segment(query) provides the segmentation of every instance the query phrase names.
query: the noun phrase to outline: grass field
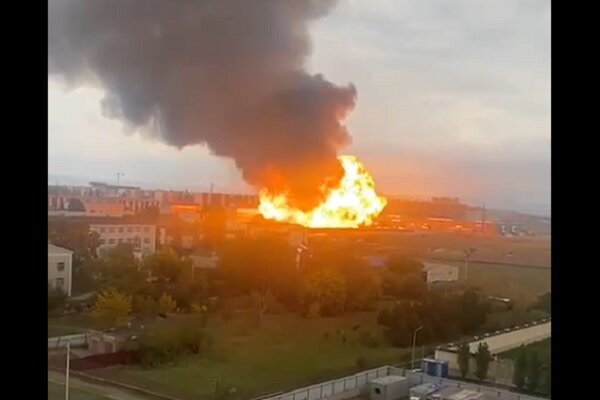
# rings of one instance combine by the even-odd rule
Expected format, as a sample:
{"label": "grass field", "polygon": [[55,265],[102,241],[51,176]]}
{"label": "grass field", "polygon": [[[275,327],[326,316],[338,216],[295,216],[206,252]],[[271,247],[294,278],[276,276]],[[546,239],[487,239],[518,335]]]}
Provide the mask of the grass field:
{"label": "grass field", "polygon": [[[236,387],[241,399],[276,391],[289,389],[351,373],[357,370],[356,361],[357,357],[365,357],[368,366],[403,362],[406,351],[389,347],[380,340],[377,348],[365,348],[358,340],[360,329],[369,329],[374,333],[381,334],[376,322],[376,313],[359,313],[338,318],[316,319],[304,319],[290,314],[266,317],[260,328],[246,331],[239,321],[228,321],[212,329],[216,344],[217,354],[222,360],[209,360],[192,357],[181,361],[176,365],[146,370],[139,367],[116,367],[93,371],[97,375],[126,382],[185,399],[206,399],[214,394],[215,380],[219,379],[221,385]],[[335,332],[344,329],[347,340],[344,344],[339,333]],[[352,329],[357,323],[360,327],[356,332]]]}
{"label": "grass field", "polygon": [[[551,338],[530,344],[525,347],[528,352],[536,351],[542,363],[546,363],[547,361],[551,359]],[[519,354],[520,349],[516,348],[504,353],[500,354],[500,357],[503,358],[515,360]]]}
{"label": "grass field", "polygon": [[[551,277],[551,270],[544,268],[535,268],[511,266],[500,264],[475,263],[471,262],[468,268],[468,283],[480,287],[483,291],[489,295],[508,297],[523,305],[528,305],[535,301],[538,296],[546,292],[550,291]],[[459,275],[461,279],[465,276],[464,266],[464,262],[447,262],[435,261],[441,263],[460,267]]]}
{"label": "grass field", "polygon": [[[109,397],[103,396],[102,394],[89,390],[70,387],[69,394],[69,400],[113,400]],[[65,397],[65,388],[64,384],[48,381],[48,400],[63,400]]]}
{"label": "grass field", "polygon": [[92,322],[89,315],[82,314],[70,315],[56,317],[48,317],[48,337],[53,337],[80,333],[85,332],[88,328],[92,327]]}

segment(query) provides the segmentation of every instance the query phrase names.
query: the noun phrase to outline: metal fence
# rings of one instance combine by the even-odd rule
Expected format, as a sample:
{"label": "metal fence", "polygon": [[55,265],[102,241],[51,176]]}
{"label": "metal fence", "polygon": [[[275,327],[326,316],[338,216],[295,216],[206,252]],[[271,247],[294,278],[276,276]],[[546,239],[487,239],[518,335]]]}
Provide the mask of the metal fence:
{"label": "metal fence", "polygon": [[[326,399],[334,397],[337,399],[344,399],[357,396],[364,389],[370,380],[381,377],[388,376],[392,367],[385,366],[378,368],[360,372],[356,374],[341,378],[309,386],[263,399],[266,400],[317,400]],[[394,368],[396,371],[401,369]]]}

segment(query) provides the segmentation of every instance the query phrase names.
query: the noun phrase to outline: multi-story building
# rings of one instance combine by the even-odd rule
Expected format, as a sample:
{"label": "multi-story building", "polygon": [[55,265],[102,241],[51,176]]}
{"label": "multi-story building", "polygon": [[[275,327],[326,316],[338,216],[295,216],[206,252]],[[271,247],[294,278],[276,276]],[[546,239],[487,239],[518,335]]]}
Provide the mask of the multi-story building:
{"label": "multi-story building", "polygon": [[91,224],[89,228],[90,230],[98,233],[100,237],[100,244],[98,248],[100,252],[105,251],[122,243],[128,243],[132,245],[136,256],[143,256],[153,254],[156,249],[156,226],[144,224],[113,224],[108,223],[104,224]]}
{"label": "multi-story building", "polygon": [[51,287],[63,289],[67,296],[71,296],[72,286],[72,257],[73,251],[48,243],[48,282]]}

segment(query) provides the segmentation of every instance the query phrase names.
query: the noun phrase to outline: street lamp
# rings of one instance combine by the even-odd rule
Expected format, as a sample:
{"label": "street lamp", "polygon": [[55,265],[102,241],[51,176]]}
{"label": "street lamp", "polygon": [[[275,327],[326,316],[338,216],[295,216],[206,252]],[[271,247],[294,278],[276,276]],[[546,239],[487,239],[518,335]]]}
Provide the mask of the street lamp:
{"label": "street lamp", "polygon": [[468,263],[470,258],[476,250],[475,248],[464,249],[465,259],[465,282],[468,278]]}
{"label": "street lamp", "polygon": [[414,330],[413,334],[412,349],[411,366],[411,370],[414,369],[415,348],[416,342],[416,336],[418,331],[424,328],[422,327],[424,326],[420,326]]}
{"label": "street lamp", "polygon": [[66,357],[66,362],[65,381],[65,400],[69,400],[69,380],[70,360],[70,342],[67,342],[66,345],[67,352]]}

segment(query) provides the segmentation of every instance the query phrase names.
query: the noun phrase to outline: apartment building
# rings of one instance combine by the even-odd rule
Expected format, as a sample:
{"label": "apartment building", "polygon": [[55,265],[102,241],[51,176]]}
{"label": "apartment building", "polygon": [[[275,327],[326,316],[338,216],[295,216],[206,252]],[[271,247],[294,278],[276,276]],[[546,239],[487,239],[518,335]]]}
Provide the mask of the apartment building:
{"label": "apartment building", "polygon": [[98,250],[101,252],[114,247],[119,244],[124,243],[128,243],[132,245],[136,256],[146,256],[154,253],[156,249],[156,242],[157,230],[155,225],[137,224],[108,224],[94,224],[90,225],[90,230],[98,233],[100,237],[100,244]]}
{"label": "apartment building", "polygon": [[72,257],[73,251],[48,243],[48,282],[50,286],[61,289],[69,296],[71,296],[72,286]]}

